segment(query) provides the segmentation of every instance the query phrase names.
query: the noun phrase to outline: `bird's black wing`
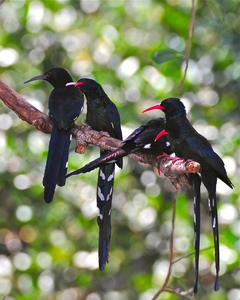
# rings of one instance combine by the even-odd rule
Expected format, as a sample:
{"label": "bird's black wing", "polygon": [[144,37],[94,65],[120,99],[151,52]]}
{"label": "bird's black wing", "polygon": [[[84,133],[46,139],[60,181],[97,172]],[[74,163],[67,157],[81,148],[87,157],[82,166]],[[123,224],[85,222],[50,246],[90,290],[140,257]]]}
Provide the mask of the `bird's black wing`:
{"label": "bird's black wing", "polygon": [[[121,127],[120,116],[118,111],[114,103],[113,104],[109,98],[109,101],[106,108],[107,114],[111,127],[113,135],[112,136],[120,140],[122,140],[122,132]],[[117,164],[121,169],[123,164],[122,158],[121,158],[117,160]],[[111,132],[110,133],[111,135]]]}
{"label": "bird's black wing", "polygon": [[66,88],[59,88],[53,90],[49,98],[49,115],[53,123],[53,127],[49,144],[48,155],[43,179],[44,191],[44,198],[47,203],[52,201],[56,185],[63,186],[65,185],[65,178],[67,171],[68,154],[71,141],[71,129],[74,123],[74,119],[80,115],[83,104],[83,99],[82,94],[75,91],[75,89],[71,90]]}
{"label": "bird's black wing", "polygon": [[53,121],[57,128],[67,130],[71,129],[75,119],[79,116],[83,108],[84,99],[82,93],[75,88],[71,88],[65,87],[67,88],[62,88],[54,89],[50,95],[49,100],[49,113],[50,117]]}
{"label": "bird's black wing", "polygon": [[113,130],[114,136],[116,138],[120,140],[122,140],[122,136],[121,125],[120,116],[118,111],[114,103],[112,103],[109,99],[109,103],[108,101],[106,109],[107,110],[107,114],[109,121],[110,123],[111,121],[111,126]]}
{"label": "bird's black wing", "polygon": [[153,144],[157,135],[162,129],[163,128],[146,127],[145,128],[135,139],[135,144],[138,145],[139,148],[143,148],[148,144]]}
{"label": "bird's black wing", "polygon": [[136,137],[144,131],[145,127],[144,125],[143,125],[139,127],[130,134],[123,142],[123,144],[126,144],[127,142],[134,141]]}
{"label": "bird's black wing", "polygon": [[190,150],[196,158],[198,155],[198,157],[207,164],[216,172],[216,176],[224,182],[230,187],[231,187],[232,189],[233,185],[227,176],[227,174],[225,168],[224,163],[217,153],[215,153],[210,144],[204,137],[199,134],[195,135],[195,136],[189,135],[191,136],[187,136],[184,140],[184,146],[189,149],[192,149]]}
{"label": "bird's black wing", "polygon": [[130,153],[130,152],[139,150],[138,144],[137,140],[140,135],[144,132],[145,128],[144,124],[136,129],[122,142],[123,146],[121,148],[127,152],[125,153]]}

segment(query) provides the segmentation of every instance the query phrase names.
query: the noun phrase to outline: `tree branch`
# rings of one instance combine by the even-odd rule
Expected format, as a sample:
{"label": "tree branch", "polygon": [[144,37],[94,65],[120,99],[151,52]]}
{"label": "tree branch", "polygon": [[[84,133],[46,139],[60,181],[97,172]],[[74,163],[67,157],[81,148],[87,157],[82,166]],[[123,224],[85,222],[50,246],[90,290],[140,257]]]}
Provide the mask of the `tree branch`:
{"label": "tree branch", "polygon": [[[200,171],[200,164],[191,160],[186,160],[178,158],[173,158],[167,155],[163,155],[156,157],[152,155],[146,155],[139,153],[131,154],[129,156],[136,161],[147,164],[150,164],[154,166],[160,166],[161,170],[166,177],[168,177],[177,190],[182,186],[189,186],[188,180],[185,173],[196,173]],[[45,133],[50,133],[52,129],[52,124],[47,115],[40,111],[30,104],[19,94],[1,81],[0,82],[0,97],[5,105],[6,105],[17,114],[19,118],[34,126],[37,129]],[[93,130],[87,125],[81,124],[83,125],[75,125],[72,132],[77,144],[75,152],[84,153],[88,144],[94,145],[106,150],[114,150],[122,145],[122,142],[109,136],[107,132],[98,132]]]}
{"label": "tree branch", "polygon": [[173,289],[173,288],[166,287],[164,291],[169,293],[174,294],[178,296],[182,299],[196,300],[196,299],[193,294],[193,290],[192,289],[185,291],[182,290],[178,288]]}
{"label": "tree branch", "polygon": [[30,104],[19,94],[5,84],[1,81],[0,82],[0,98],[5,104],[6,105],[17,114],[19,118],[34,126],[39,130],[45,133],[50,133],[52,129],[52,125],[47,115],[43,113],[36,108]]}

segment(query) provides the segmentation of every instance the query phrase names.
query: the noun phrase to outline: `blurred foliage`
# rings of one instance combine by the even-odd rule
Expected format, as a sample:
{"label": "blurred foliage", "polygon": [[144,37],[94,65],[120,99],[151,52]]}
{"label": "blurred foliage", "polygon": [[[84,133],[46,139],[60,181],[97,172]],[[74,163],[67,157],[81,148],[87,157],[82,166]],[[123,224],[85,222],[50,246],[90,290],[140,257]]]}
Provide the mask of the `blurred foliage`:
{"label": "blurred foliage", "polygon": [[[218,181],[221,254],[221,290],[213,293],[214,270],[213,243],[205,189],[202,204],[201,248],[211,247],[200,254],[200,290],[197,298],[207,300],[234,300],[240,298],[240,232],[239,209],[240,109],[239,94],[240,90],[239,23],[240,4],[238,0],[198,1],[197,15],[191,57],[183,95],[177,89],[183,70],[183,62],[171,58],[184,53],[187,38],[191,5],[191,0],[41,0],[6,0],[0,7],[0,65],[1,79],[22,94],[34,105],[47,112],[47,100],[51,87],[42,82],[24,85],[24,81],[54,66],[65,66],[73,75],[74,79],[85,76],[92,76],[101,83],[120,111],[123,125],[124,137],[135,127],[158,114],[139,115],[142,110],[160,99],[170,96],[180,96],[185,103],[194,126],[211,141],[217,152],[223,157],[229,174],[236,186],[232,192],[222,183]],[[49,206],[43,202],[41,181],[47,152],[48,136],[36,131],[1,104],[0,109],[0,190],[1,197],[0,228],[0,295],[8,295],[5,300],[51,299],[64,300],[111,300],[148,300],[162,283],[168,264],[168,241],[171,228],[171,200],[175,193],[167,179],[157,177],[151,168],[126,159],[123,171],[117,171],[112,214],[112,244],[110,261],[105,271],[101,273],[97,268],[97,250],[98,230],[96,220],[95,192],[97,172],[69,179],[66,186],[58,189],[54,201]],[[175,244],[175,258],[189,254],[193,249],[193,217],[191,197],[182,193],[178,196]],[[171,279],[171,286],[189,290],[193,285],[194,274],[193,265],[194,255],[175,263]],[[98,155],[98,150],[89,147],[87,153],[81,156],[71,152],[69,164],[70,170],[79,167]],[[159,299],[178,299],[177,296],[165,293]]]}

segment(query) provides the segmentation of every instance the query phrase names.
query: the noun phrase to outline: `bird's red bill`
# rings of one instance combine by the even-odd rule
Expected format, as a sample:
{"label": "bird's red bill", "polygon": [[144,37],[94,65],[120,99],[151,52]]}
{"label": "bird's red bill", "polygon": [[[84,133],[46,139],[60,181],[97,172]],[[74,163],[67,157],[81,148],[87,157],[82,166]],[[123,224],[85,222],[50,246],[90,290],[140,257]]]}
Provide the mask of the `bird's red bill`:
{"label": "bird's red bill", "polygon": [[158,104],[153,106],[152,106],[142,111],[144,113],[149,111],[158,109],[159,110],[164,110],[164,107],[162,105]]}
{"label": "bird's red bill", "polygon": [[161,172],[160,167],[157,167],[157,173],[159,177],[161,174]]}
{"label": "bird's red bill", "polygon": [[82,82],[69,82],[65,85],[68,86],[72,86],[79,87],[77,86],[82,86],[85,84]]}
{"label": "bird's red bill", "polygon": [[169,133],[165,130],[161,130],[157,135],[155,138],[154,142],[158,141],[161,137],[168,134]]}

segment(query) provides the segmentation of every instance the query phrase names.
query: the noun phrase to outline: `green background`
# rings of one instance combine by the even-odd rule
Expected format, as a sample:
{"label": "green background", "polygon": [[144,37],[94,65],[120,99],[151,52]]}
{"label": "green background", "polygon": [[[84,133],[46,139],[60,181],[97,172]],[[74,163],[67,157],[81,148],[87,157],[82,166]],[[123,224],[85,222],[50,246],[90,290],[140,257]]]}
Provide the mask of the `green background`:
{"label": "green background", "polygon": [[[213,242],[206,193],[203,188],[202,211],[201,248],[209,248],[200,254],[200,289],[196,299],[219,300],[240,299],[240,237],[239,204],[240,112],[239,95],[240,91],[239,22],[240,4],[238,0],[197,1],[196,23],[188,72],[183,92],[178,88],[183,72],[183,59],[191,11],[191,1],[183,0],[152,1],[148,0],[110,1],[80,0],[55,0],[33,1],[12,0],[4,2],[0,7],[0,65],[1,79],[27,98],[30,103],[47,112],[47,101],[51,88],[47,83],[40,82],[24,85],[24,81],[54,66],[63,66],[71,72],[75,80],[85,76],[91,76],[100,82],[121,113],[124,137],[141,124],[160,113],[139,114],[143,109],[169,96],[181,97],[187,108],[189,116],[195,128],[208,138],[225,162],[228,173],[235,186],[233,191],[218,181],[221,256],[221,290],[213,293],[214,271]],[[117,170],[112,213],[112,238],[110,262],[102,274],[97,268],[97,250],[98,230],[96,220],[97,211],[95,201],[97,171],[69,179],[66,186],[57,190],[54,201],[49,206],[43,202],[41,182],[46,158],[49,136],[37,131],[22,121],[1,103],[0,110],[0,292],[8,300],[48,299],[67,300],[111,300],[148,300],[161,285],[168,265],[168,243],[171,226],[171,212],[174,189],[165,177],[158,178],[151,166],[141,165],[125,157],[123,171]],[[193,222],[192,199],[183,193],[178,195],[175,243],[175,258],[181,257],[193,251]],[[194,281],[194,255],[175,263],[169,286],[186,290],[192,288]],[[98,155],[98,149],[90,147],[84,155],[70,154],[69,169],[78,168]],[[180,297],[165,293],[159,299],[180,299]],[[85,120],[83,115],[79,121]]]}

